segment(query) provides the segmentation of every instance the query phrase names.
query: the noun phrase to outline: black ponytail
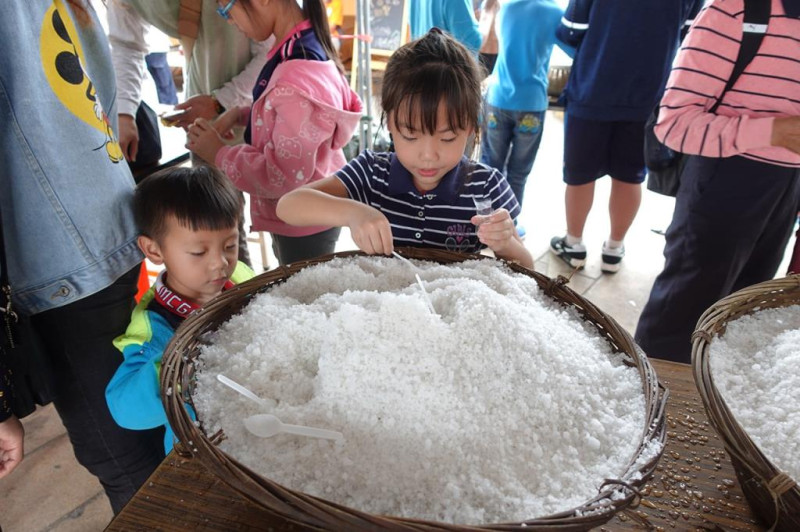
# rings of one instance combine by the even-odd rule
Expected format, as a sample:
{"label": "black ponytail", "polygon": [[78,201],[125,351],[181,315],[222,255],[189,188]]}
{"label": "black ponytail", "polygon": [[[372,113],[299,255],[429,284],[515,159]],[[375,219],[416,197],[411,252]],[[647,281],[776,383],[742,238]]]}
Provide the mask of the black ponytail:
{"label": "black ponytail", "polygon": [[341,73],[344,74],[344,69],[337,51],[333,44],[333,40],[330,31],[326,8],[324,4],[324,0],[303,0],[303,11],[304,17],[310,20],[312,28],[316,36],[329,58],[334,61]]}

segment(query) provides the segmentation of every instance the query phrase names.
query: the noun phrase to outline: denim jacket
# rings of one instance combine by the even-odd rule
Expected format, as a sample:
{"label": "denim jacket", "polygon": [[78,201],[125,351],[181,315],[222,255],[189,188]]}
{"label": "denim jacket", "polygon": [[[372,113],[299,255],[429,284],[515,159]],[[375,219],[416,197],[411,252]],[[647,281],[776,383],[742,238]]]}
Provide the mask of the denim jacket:
{"label": "denim jacket", "polygon": [[33,314],[68,304],[104,289],[143,259],[136,245],[137,232],[132,215],[133,180],[116,139],[116,90],[108,43],[96,15],[90,7],[91,21],[80,23],[65,0],[0,1],[0,37],[6,48],[0,56],[0,212],[12,297],[18,311]]}

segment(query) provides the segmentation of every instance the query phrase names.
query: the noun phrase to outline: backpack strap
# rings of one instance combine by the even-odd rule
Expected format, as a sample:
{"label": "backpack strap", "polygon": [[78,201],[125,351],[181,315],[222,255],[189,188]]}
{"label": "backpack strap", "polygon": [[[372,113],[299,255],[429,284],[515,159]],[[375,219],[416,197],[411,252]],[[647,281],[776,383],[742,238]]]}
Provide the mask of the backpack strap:
{"label": "backpack strap", "polygon": [[737,58],[731,75],[728,80],[725,87],[710,111],[712,113],[716,112],[724,96],[733,86],[741,74],[756,55],[767,31],[771,12],[771,0],[744,0],[743,35]]}

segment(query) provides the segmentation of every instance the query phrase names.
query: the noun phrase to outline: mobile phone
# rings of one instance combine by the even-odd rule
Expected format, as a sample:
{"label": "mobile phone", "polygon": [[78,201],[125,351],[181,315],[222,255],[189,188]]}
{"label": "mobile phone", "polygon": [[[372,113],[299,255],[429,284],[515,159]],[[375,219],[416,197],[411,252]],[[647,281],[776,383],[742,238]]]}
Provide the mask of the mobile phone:
{"label": "mobile phone", "polygon": [[164,126],[168,127],[175,126],[176,122],[187,112],[184,110],[174,110],[176,111],[167,112],[160,115],[161,122]]}

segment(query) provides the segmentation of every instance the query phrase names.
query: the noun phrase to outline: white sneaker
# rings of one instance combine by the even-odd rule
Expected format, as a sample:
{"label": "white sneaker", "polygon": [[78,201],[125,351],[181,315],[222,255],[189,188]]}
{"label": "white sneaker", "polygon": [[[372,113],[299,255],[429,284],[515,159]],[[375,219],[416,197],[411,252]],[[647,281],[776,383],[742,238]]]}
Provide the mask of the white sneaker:
{"label": "white sneaker", "polygon": [[617,248],[612,248],[608,247],[606,242],[604,242],[602,250],[602,260],[601,271],[608,273],[616,273],[620,269],[622,260],[625,254],[625,249],[624,245]]}

